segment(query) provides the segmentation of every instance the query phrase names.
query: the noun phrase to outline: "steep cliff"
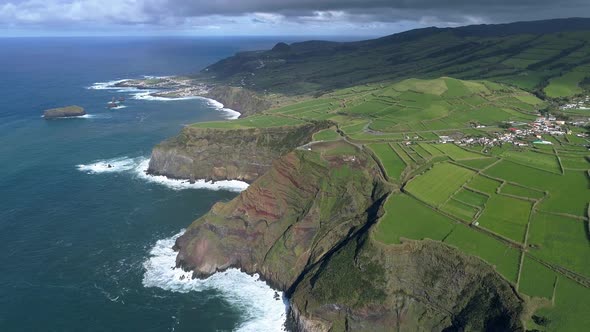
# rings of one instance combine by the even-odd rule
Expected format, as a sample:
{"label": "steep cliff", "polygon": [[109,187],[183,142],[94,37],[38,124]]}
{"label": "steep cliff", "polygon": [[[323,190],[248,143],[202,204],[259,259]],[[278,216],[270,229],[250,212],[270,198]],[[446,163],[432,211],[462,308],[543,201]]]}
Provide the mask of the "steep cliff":
{"label": "steep cliff", "polygon": [[271,102],[262,97],[258,94],[250,90],[242,88],[223,85],[211,86],[205,95],[207,97],[219,101],[226,107],[241,112],[241,117],[245,117],[249,115],[269,109],[272,105]]}
{"label": "steep cliff", "polygon": [[237,128],[233,129],[185,127],[179,135],[161,143],[153,149],[148,169],[148,173],[183,179],[240,180],[251,182],[266,172],[270,167],[273,160],[297,147],[310,141],[313,133],[330,125],[322,122],[292,126],[261,128]]}
{"label": "steep cliff", "polygon": [[369,229],[380,219],[382,203],[393,188],[386,184],[377,165],[364,151],[343,141],[312,144],[311,151],[296,150],[275,161],[272,168],[232,201],[215,205],[210,212],[194,222],[176,242],[177,265],[195,272],[196,276],[204,277],[231,267],[237,267],[248,273],[258,273],[273,286],[285,291],[291,300],[290,327],[298,331],[337,331],[360,330],[370,331],[413,330],[455,331],[468,330],[522,330],[521,318],[523,302],[509,284],[484,262],[438,242],[430,241],[412,241],[392,246],[374,242]]}
{"label": "steep cliff", "polygon": [[292,306],[291,317],[292,329],[303,331],[516,331],[523,330],[521,319],[524,303],[511,286],[488,265],[475,257],[465,255],[458,250],[434,241],[410,241],[401,245],[387,246],[375,242],[366,234],[362,234],[348,243],[307,274],[302,282],[297,285],[291,296]]}
{"label": "steep cliff", "polygon": [[387,189],[382,180],[377,166],[367,155],[342,141],[343,153],[331,155],[313,151],[294,151],[275,161],[272,169],[256,181],[235,199],[227,203],[217,203],[210,212],[194,222],[176,242],[176,247],[179,251],[177,263],[187,269],[192,269],[200,276],[207,276],[217,271],[233,267],[238,267],[250,273],[258,273],[272,284],[282,289],[290,288],[305,270],[318,262],[340,243],[360,230],[372,216],[381,199],[386,195]]}

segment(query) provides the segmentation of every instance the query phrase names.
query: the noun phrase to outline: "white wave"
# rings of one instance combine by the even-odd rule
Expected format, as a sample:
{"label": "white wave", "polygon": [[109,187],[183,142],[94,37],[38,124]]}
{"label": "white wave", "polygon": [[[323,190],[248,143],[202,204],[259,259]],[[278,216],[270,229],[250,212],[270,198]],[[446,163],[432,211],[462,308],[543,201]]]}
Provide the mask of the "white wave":
{"label": "white wave", "polygon": [[[226,118],[230,120],[237,119],[241,114],[241,113],[229,108],[225,108],[223,104],[216,100],[200,96],[169,97],[159,96],[153,94],[163,91],[156,89],[140,89],[133,87],[116,87],[115,84],[127,81],[130,79],[123,79],[121,80],[116,80],[105,82],[98,82],[87,88],[89,89],[102,90],[115,90],[122,93],[126,92],[132,94],[131,99],[149,101],[170,101],[193,100],[198,99],[205,100],[210,106],[223,113]],[[147,76],[142,76],[147,79],[170,78],[171,76]]]}
{"label": "white wave", "polygon": [[91,86],[87,87],[87,89],[96,90],[125,90],[136,91],[137,89],[135,88],[117,87],[116,84],[128,81],[128,79],[122,79],[120,80],[116,80],[104,82],[96,82],[91,85]]}
{"label": "white wave", "polygon": [[245,190],[249,186],[246,182],[235,180],[228,180],[212,182],[207,182],[203,179],[195,180],[193,184],[186,180],[173,179],[160,175],[150,175],[146,173],[149,165],[149,158],[144,158],[134,170],[136,176],[150,182],[161,184],[175,190],[190,189],[194,189],[223,190],[238,192]]}
{"label": "white wave", "polygon": [[119,105],[115,107],[111,107],[108,109],[112,110],[115,110],[127,108],[127,106],[125,105]]}
{"label": "white wave", "polygon": [[103,160],[99,161],[89,164],[81,164],[76,166],[79,170],[85,172],[89,174],[110,173],[118,173],[132,170],[136,168],[138,163],[138,158],[119,157],[121,158],[116,158]]}
{"label": "white wave", "polygon": [[242,114],[232,109],[226,108],[223,106],[225,105],[220,102],[216,100],[210,98],[202,97],[196,97],[205,101],[212,107],[221,112],[225,113],[225,117],[230,120],[237,119]]}
{"label": "white wave", "polygon": [[170,101],[191,100],[198,99],[201,98],[196,96],[176,97],[170,97],[154,96],[153,94],[161,91],[159,90],[145,90],[145,89],[140,92],[134,93],[132,97],[132,99],[140,100],[155,101]]}
{"label": "white wave", "polygon": [[[72,116],[60,117],[52,118],[52,120],[65,119],[84,119],[103,118],[110,118],[108,117],[103,115],[91,114],[84,114],[86,115],[78,116]],[[45,118],[45,116],[41,114],[41,118]]]}
{"label": "white wave", "polygon": [[143,264],[145,271],[142,283],[145,287],[157,287],[168,291],[184,293],[212,289],[218,290],[227,301],[241,310],[246,315],[245,320],[236,330],[245,332],[254,331],[285,331],[285,323],[287,311],[286,301],[283,297],[282,292],[276,292],[265,283],[259,279],[258,275],[251,276],[236,269],[230,269],[224,272],[217,273],[206,279],[192,279],[192,272],[187,272],[175,267],[176,254],[172,249],[176,239],[182,234],[182,232],[171,237],[157,241],[155,245],[150,252],[150,256]]}
{"label": "white wave", "polygon": [[207,182],[201,179],[191,183],[187,180],[172,179],[165,176],[147,174],[149,163],[149,158],[141,157],[134,158],[124,157],[116,158],[97,161],[89,164],[81,164],[76,166],[78,170],[91,174],[110,173],[128,173],[132,176],[150,182],[162,185],[174,190],[193,189],[222,190],[240,192],[248,188],[248,183],[241,181],[233,180],[229,180],[213,182]]}

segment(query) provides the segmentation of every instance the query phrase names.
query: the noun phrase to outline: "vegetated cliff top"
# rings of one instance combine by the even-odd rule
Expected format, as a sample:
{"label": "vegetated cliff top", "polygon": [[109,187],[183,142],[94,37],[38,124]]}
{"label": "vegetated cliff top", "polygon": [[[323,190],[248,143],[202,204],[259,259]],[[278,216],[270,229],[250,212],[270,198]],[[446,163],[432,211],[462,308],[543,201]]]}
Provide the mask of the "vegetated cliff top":
{"label": "vegetated cliff top", "polygon": [[560,19],[492,25],[475,25],[456,28],[425,28],[408,31],[376,39],[354,42],[309,41],[290,44],[280,43],[270,50],[242,52],[207,67],[200,74],[201,78],[260,91],[278,92],[291,95],[320,92],[372,82],[393,81],[411,77],[428,78],[446,76],[467,79],[486,79],[513,84],[525,89],[542,91],[550,80],[576,70],[590,71],[580,67],[590,63],[590,19],[584,18]]}

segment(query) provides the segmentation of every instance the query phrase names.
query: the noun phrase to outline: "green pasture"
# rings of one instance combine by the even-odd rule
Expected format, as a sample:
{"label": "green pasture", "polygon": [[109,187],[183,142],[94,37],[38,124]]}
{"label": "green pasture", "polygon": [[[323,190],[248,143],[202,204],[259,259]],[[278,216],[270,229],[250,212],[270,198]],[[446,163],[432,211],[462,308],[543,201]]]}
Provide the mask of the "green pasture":
{"label": "green pasture", "polygon": [[404,170],[406,165],[402,159],[398,155],[390,146],[388,143],[376,143],[374,144],[369,144],[369,146],[377,156],[381,162],[386,172],[388,177],[392,179],[398,179]]}
{"label": "green pasture", "polygon": [[520,257],[520,253],[517,249],[511,248],[494,238],[467,226],[458,225],[444,241],[444,242],[457,247],[467,253],[479,257],[496,267],[497,271],[509,280],[515,283],[517,276]]}
{"label": "green pasture", "polygon": [[523,242],[527,223],[531,212],[532,204],[531,202],[497,194],[492,194],[486,203],[486,207],[481,215],[477,220],[480,226],[485,228],[495,233],[513,240],[517,242]]}
{"label": "green pasture", "polygon": [[553,295],[553,290],[556,280],[557,275],[552,270],[531,258],[527,255],[525,255],[521,272],[519,284],[519,291],[533,297],[543,297],[551,300]]}
{"label": "green pasture", "polygon": [[484,158],[484,156],[464,149],[454,144],[437,144],[433,146],[451,158],[451,159],[456,160],[473,159],[480,158]]}
{"label": "green pasture", "polygon": [[590,278],[590,266],[589,262],[590,254],[590,244],[586,227],[587,221],[578,220],[570,218],[544,213],[538,213],[534,215],[530,225],[528,243],[533,246],[529,251],[529,253],[552,264],[560,266]]}
{"label": "green pasture", "polygon": [[496,189],[501,185],[501,182],[486,177],[478,174],[470,181],[465,185],[468,187],[487,194],[490,195],[496,193]]}
{"label": "green pasture", "polygon": [[465,168],[445,162],[433,166],[430,170],[423,174],[416,177],[407,184],[405,189],[418,198],[435,206],[438,206],[442,204],[474,175],[474,172]]}
{"label": "green pasture", "polygon": [[442,240],[454,228],[456,223],[449,218],[443,215],[438,213],[422,203],[404,193],[390,196],[384,205],[385,214],[380,220],[375,229],[374,234],[376,240],[388,244],[400,243],[400,238],[405,238],[417,240],[428,238],[435,240]]}

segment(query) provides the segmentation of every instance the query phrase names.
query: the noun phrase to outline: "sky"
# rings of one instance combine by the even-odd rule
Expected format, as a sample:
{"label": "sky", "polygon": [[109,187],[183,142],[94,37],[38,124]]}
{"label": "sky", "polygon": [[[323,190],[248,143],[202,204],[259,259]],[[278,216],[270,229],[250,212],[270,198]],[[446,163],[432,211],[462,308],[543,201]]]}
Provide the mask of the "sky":
{"label": "sky", "polygon": [[169,35],[190,36],[249,35],[356,36],[380,36],[417,28],[433,26],[443,27],[490,23],[500,23],[555,18],[590,16],[590,0],[0,0],[0,36],[148,36]]}

